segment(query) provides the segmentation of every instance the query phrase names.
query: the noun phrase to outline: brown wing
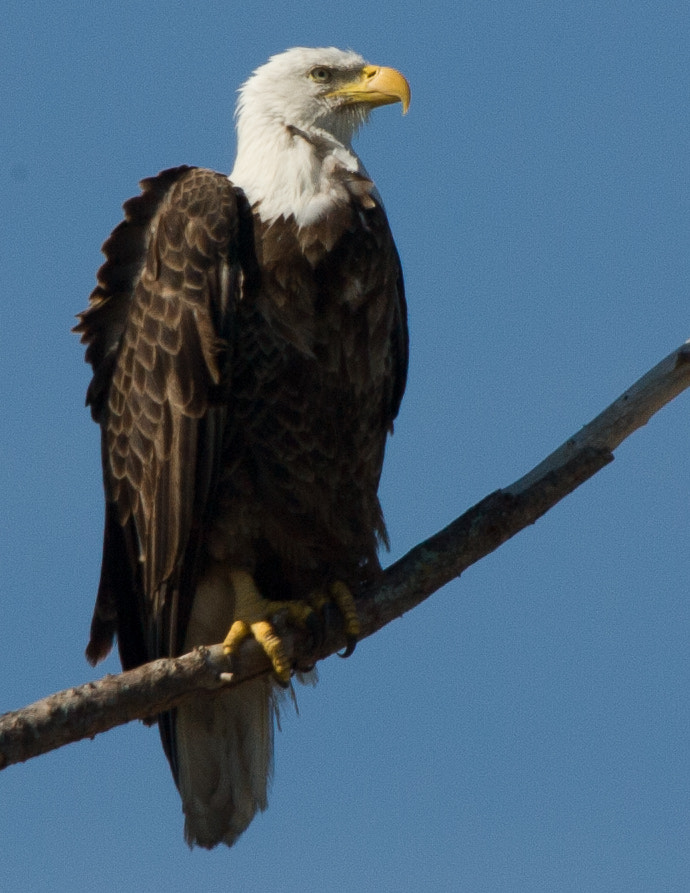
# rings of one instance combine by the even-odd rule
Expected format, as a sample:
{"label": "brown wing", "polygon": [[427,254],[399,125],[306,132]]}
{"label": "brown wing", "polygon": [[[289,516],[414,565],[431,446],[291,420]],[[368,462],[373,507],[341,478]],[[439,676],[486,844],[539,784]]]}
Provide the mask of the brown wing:
{"label": "brown wing", "polygon": [[218,467],[225,423],[229,368],[229,336],[241,282],[244,233],[252,231],[247,204],[225,176],[204,169],[181,167],[142,181],[142,194],[124,204],[125,218],[104,245],[106,261],[99,272],[99,283],[75,330],[81,333],[94,374],[86,399],[101,427],[106,510],[102,574],[86,655],[93,664],[108,654],[115,632],[125,669],[157,657],[178,653],[183,641],[195,578],[198,543]]}

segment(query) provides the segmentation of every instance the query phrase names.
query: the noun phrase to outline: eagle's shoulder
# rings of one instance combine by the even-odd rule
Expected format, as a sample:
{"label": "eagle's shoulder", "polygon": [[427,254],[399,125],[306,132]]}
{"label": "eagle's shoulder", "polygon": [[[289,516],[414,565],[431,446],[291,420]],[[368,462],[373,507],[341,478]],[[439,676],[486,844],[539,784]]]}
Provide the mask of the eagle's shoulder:
{"label": "eagle's shoulder", "polygon": [[[101,421],[111,377],[128,318],[135,300],[136,290],[147,262],[152,243],[169,254],[191,238],[208,256],[211,243],[230,243],[231,230],[236,230],[242,197],[225,176],[211,170],[184,165],[165,170],[140,182],[141,193],[123,204],[124,217],[101,247],[106,259],[97,273],[97,286],[90,295],[88,308],[78,315],[79,322],[74,329],[86,346],[85,359],[93,366],[94,376],[87,393],[87,401],[96,420]],[[185,230],[190,213],[197,219],[194,231],[186,235]],[[148,274],[159,272],[158,264],[154,263]]]}

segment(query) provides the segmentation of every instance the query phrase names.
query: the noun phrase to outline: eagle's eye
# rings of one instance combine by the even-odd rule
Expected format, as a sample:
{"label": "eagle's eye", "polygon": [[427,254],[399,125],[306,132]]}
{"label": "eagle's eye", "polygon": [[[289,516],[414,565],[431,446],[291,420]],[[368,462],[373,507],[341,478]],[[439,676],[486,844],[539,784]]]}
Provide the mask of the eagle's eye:
{"label": "eagle's eye", "polygon": [[318,66],[309,71],[309,77],[314,81],[321,84],[329,83],[332,78],[332,73],[330,69],[322,66]]}

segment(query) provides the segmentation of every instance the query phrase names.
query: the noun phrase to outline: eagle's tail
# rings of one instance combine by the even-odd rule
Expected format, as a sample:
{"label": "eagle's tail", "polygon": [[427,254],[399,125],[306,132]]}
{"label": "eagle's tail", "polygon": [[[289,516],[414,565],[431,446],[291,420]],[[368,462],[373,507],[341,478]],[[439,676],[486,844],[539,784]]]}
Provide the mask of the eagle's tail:
{"label": "eagle's tail", "polygon": [[[188,844],[210,848],[221,842],[231,845],[247,827],[258,810],[264,810],[267,805],[267,788],[272,769],[274,716],[273,695],[275,684],[271,678],[265,676],[244,683],[224,694],[207,697],[202,695],[177,707],[172,733],[173,767],[186,816],[185,833]],[[211,565],[197,586],[186,634],[185,650],[222,640],[236,618],[237,598],[227,569],[219,565]]]}
{"label": "eagle's tail", "polygon": [[178,782],[185,815],[185,837],[190,846],[197,845],[210,848],[221,842],[231,846],[249,824],[257,811],[267,807],[267,787],[272,767],[273,738],[272,681],[267,677],[261,677],[225,694],[208,699],[201,697],[178,707],[176,719],[176,747],[179,773]]}

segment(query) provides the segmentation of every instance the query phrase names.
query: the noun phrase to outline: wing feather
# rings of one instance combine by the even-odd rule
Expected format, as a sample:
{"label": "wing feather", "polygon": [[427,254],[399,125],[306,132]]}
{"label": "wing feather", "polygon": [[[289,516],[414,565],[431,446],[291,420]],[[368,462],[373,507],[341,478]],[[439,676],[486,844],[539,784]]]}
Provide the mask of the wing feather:
{"label": "wing feather", "polygon": [[[86,357],[95,370],[86,398],[102,429],[104,479],[107,503],[103,569],[87,654],[92,663],[106,655],[117,632],[124,667],[179,650],[190,607],[194,570],[186,559],[196,559],[198,535],[220,460],[230,368],[229,337],[242,276],[242,250],[247,238],[239,232],[246,214],[243,197],[224,176],[205,169],[179,167],[142,181],[142,194],[124,203],[125,217],[104,245],[106,260],[99,272],[98,283],[76,329],[87,346]],[[130,622],[133,605],[139,628]]]}

